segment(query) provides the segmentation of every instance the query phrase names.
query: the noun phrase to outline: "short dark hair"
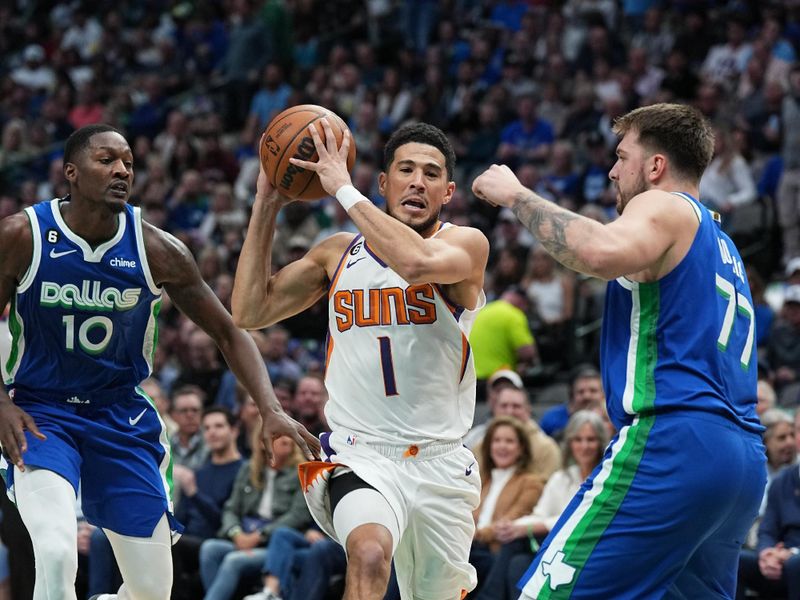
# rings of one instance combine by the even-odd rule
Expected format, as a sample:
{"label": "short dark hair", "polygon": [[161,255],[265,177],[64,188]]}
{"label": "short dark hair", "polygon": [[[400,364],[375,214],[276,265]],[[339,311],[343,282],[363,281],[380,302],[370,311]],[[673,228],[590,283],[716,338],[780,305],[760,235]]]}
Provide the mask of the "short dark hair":
{"label": "short dark hair", "polygon": [[63,160],[64,164],[74,161],[75,156],[89,147],[89,141],[94,135],[107,132],[114,132],[124,137],[120,131],[112,126],[105,124],[91,124],[78,129],[71,134],[66,141]]}
{"label": "short dark hair", "polygon": [[204,420],[207,415],[212,414],[220,414],[224,415],[226,420],[230,427],[235,427],[237,424],[237,418],[229,408],[225,406],[219,405],[211,405],[203,410],[202,415],[202,420]]}
{"label": "short dark hair", "polygon": [[432,146],[441,151],[445,158],[445,163],[448,179],[452,180],[454,176],[455,160],[455,153],[451,143],[443,131],[435,126],[425,123],[414,123],[399,128],[391,135],[384,148],[384,169],[388,170],[393,161],[397,148],[405,144],[414,142]]}
{"label": "short dark hair", "polygon": [[198,386],[193,384],[182,385],[174,390],[172,392],[170,396],[170,408],[173,409],[176,398],[187,395],[195,395],[200,399],[201,405],[205,405],[207,397],[206,392]]}
{"label": "short dark hair", "polygon": [[714,135],[710,124],[700,111],[690,106],[678,104],[661,103],[638,108],[616,119],[613,126],[614,133],[622,137],[632,130],[638,133],[640,144],[652,153],[664,153],[678,174],[688,178],[693,182],[698,182],[712,159],[714,148]]}

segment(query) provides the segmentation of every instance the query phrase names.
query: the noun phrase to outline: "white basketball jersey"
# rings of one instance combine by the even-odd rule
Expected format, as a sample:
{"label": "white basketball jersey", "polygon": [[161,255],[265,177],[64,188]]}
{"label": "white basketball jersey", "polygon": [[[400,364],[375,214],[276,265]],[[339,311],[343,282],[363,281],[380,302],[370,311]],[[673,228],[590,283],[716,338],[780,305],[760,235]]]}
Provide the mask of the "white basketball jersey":
{"label": "white basketball jersey", "polygon": [[468,310],[449,301],[438,284],[410,284],[378,258],[359,233],[352,241],[336,269],[329,292],[329,334],[326,365],[326,386],[330,395],[325,410],[330,429],[352,432],[368,439],[402,443],[412,443],[436,440],[460,440],[472,425],[475,403],[475,374],[468,338],[475,315],[486,302],[482,291],[475,310]]}

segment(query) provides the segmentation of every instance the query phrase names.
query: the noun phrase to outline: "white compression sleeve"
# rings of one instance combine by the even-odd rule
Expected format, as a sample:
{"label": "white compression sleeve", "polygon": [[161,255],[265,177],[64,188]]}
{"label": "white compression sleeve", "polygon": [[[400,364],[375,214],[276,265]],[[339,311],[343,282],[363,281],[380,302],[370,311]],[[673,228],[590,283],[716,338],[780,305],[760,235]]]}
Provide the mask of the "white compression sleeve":
{"label": "white compression sleeve", "polygon": [[333,526],[340,543],[346,548],[347,538],[354,529],[362,525],[373,523],[379,524],[387,528],[392,537],[392,554],[396,550],[401,534],[395,514],[385,497],[376,490],[371,488],[360,488],[346,493],[338,503],[333,513]]}
{"label": "white compression sleeve", "polygon": [[117,595],[118,600],[169,600],[172,586],[173,573],[171,553],[171,534],[169,524],[165,513],[157,524],[152,536],[148,538],[126,536],[104,529],[112,546],[124,583]]}
{"label": "white compression sleeve", "polygon": [[71,484],[64,478],[52,471],[30,467],[23,472],[15,468],[14,477],[17,507],[31,537],[36,565],[33,600],[72,600],[76,599],[75,584],[78,564],[77,559],[77,533],[76,496]]}

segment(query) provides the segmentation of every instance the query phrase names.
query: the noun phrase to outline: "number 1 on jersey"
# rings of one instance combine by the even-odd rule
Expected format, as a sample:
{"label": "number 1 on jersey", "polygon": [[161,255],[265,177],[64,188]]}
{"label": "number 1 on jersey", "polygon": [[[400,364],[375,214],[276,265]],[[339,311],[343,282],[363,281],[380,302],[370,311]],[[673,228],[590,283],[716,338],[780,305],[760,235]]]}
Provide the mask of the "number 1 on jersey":
{"label": "number 1 on jersey", "polygon": [[382,336],[378,337],[380,352],[381,365],[386,395],[391,396],[398,395],[392,357],[391,341],[389,337]]}

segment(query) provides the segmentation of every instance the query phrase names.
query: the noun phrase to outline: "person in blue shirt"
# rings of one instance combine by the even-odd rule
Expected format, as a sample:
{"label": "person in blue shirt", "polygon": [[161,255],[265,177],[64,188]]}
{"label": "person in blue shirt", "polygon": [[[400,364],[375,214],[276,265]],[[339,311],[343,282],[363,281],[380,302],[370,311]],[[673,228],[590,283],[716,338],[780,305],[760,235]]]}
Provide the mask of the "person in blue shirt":
{"label": "person in blue shirt", "polygon": [[124,136],[111,126],[99,124],[78,129],[65,143],[64,172],[71,195],[42,202],[0,221],[0,306],[11,302],[10,321],[12,343],[4,374],[6,391],[0,391],[0,437],[4,458],[4,478],[33,541],[36,567],[35,597],[74,600],[77,563],[76,496],[80,481],[83,512],[89,522],[104,529],[110,540],[124,580],[122,596],[167,600],[172,582],[171,542],[182,528],[173,515],[171,499],[171,461],[165,428],[153,403],[137,385],[151,374],[162,291],[168,292],[171,301],[213,338],[244,386],[254,398],[263,417],[263,438],[269,454],[274,437],[289,434],[311,458],[319,444],[282,410],[272,390],[264,364],[250,336],[234,325],[232,318],[201,277],[189,250],[177,239],[142,220],[140,210],[128,204],[134,176],[133,153]]}
{"label": "person in blue shirt", "polygon": [[510,208],[553,257],[572,270],[608,280],[602,330],[600,362],[609,415],[618,433],[606,450],[604,458],[567,506],[520,583],[523,600],[573,598],[734,597],[739,550],[758,511],[766,480],[765,454],[756,407],[757,364],[754,339],[754,309],[742,260],[732,241],[721,229],[718,219],[697,200],[700,177],[712,159],[714,141],[711,126],[696,108],[675,104],[657,104],[633,110],[614,121],[614,132],[621,138],[616,150],[617,160],[608,175],[616,188],[617,219],[605,225],[559,207],[522,186],[508,166],[493,165],[473,182],[473,192],[490,203]]}
{"label": "person in blue shirt", "polygon": [[584,365],[576,369],[570,384],[570,396],[568,402],[548,409],[541,417],[540,426],[545,433],[556,439],[560,439],[564,429],[571,415],[580,410],[588,409],[593,410],[603,409],[605,398],[603,392],[601,377],[596,368],[590,365]]}

